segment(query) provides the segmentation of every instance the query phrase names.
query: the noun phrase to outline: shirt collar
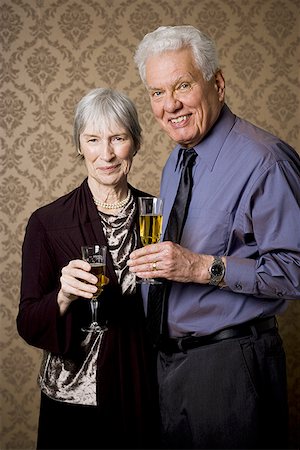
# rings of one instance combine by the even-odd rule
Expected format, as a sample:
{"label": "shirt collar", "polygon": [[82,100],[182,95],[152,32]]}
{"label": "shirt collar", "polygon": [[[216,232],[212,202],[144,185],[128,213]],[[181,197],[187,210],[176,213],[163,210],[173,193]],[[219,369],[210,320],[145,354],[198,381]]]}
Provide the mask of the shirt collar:
{"label": "shirt collar", "polygon": [[[197,145],[193,147],[197,153],[200,159],[212,170],[212,169],[220,151],[229,133],[235,122],[236,116],[234,115],[225,103],[216,122],[212,128],[202,141]],[[181,168],[183,160],[183,155],[184,149],[178,145],[175,149],[175,153],[177,150],[177,160],[174,171]]]}
{"label": "shirt collar", "polygon": [[218,118],[216,122],[210,131],[200,143],[194,147],[201,161],[205,163],[210,170],[212,170],[224,143],[235,122],[236,117],[231,111],[225,103],[222,109]]}

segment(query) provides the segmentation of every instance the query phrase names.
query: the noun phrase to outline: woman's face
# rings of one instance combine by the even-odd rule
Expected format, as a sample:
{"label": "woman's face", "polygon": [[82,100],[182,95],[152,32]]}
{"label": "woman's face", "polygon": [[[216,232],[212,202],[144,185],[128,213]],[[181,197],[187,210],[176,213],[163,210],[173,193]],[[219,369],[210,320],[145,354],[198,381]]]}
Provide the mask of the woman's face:
{"label": "woman's face", "polygon": [[86,168],[87,166],[88,177],[99,184],[107,186],[116,186],[120,185],[126,180],[131,167],[134,151],[134,144],[131,135],[123,128],[119,125],[115,124],[111,126],[110,130],[103,132],[96,131],[94,126],[87,124],[86,128],[80,135],[80,148],[85,160]]}

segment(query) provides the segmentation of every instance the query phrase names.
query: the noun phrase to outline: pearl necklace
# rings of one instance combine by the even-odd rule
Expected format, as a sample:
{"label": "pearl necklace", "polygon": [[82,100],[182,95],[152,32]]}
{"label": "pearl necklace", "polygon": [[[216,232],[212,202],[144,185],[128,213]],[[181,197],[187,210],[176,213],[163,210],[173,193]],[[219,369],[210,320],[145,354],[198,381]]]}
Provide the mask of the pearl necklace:
{"label": "pearl necklace", "polygon": [[110,203],[102,202],[93,197],[94,202],[96,205],[106,209],[116,209],[124,207],[129,201],[131,194],[131,192],[129,188],[127,197],[123,200],[119,202],[114,203]]}

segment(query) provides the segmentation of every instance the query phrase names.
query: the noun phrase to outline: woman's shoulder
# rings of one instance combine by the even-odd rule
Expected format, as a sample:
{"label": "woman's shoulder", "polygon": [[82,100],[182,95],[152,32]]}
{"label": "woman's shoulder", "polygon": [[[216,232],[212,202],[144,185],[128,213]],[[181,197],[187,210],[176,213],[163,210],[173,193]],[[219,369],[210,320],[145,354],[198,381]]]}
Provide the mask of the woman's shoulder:
{"label": "woman's shoulder", "polygon": [[82,195],[83,183],[71,191],[54,200],[52,202],[40,207],[33,212],[30,218],[30,221],[36,220],[43,224],[47,228],[56,228],[60,223],[66,224],[74,218],[74,211],[80,202],[80,199]]}
{"label": "woman's shoulder", "polygon": [[136,188],[131,185],[129,185],[129,187],[131,190],[135,198],[136,197],[153,197],[154,195],[144,191],[140,190]]}

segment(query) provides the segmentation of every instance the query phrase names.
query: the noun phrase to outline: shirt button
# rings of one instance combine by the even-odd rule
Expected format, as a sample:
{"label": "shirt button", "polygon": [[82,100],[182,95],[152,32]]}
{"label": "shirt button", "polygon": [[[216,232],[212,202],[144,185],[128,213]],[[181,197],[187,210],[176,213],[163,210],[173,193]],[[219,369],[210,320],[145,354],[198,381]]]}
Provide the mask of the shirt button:
{"label": "shirt button", "polygon": [[240,283],[236,283],[235,286],[237,290],[242,290],[242,285]]}

